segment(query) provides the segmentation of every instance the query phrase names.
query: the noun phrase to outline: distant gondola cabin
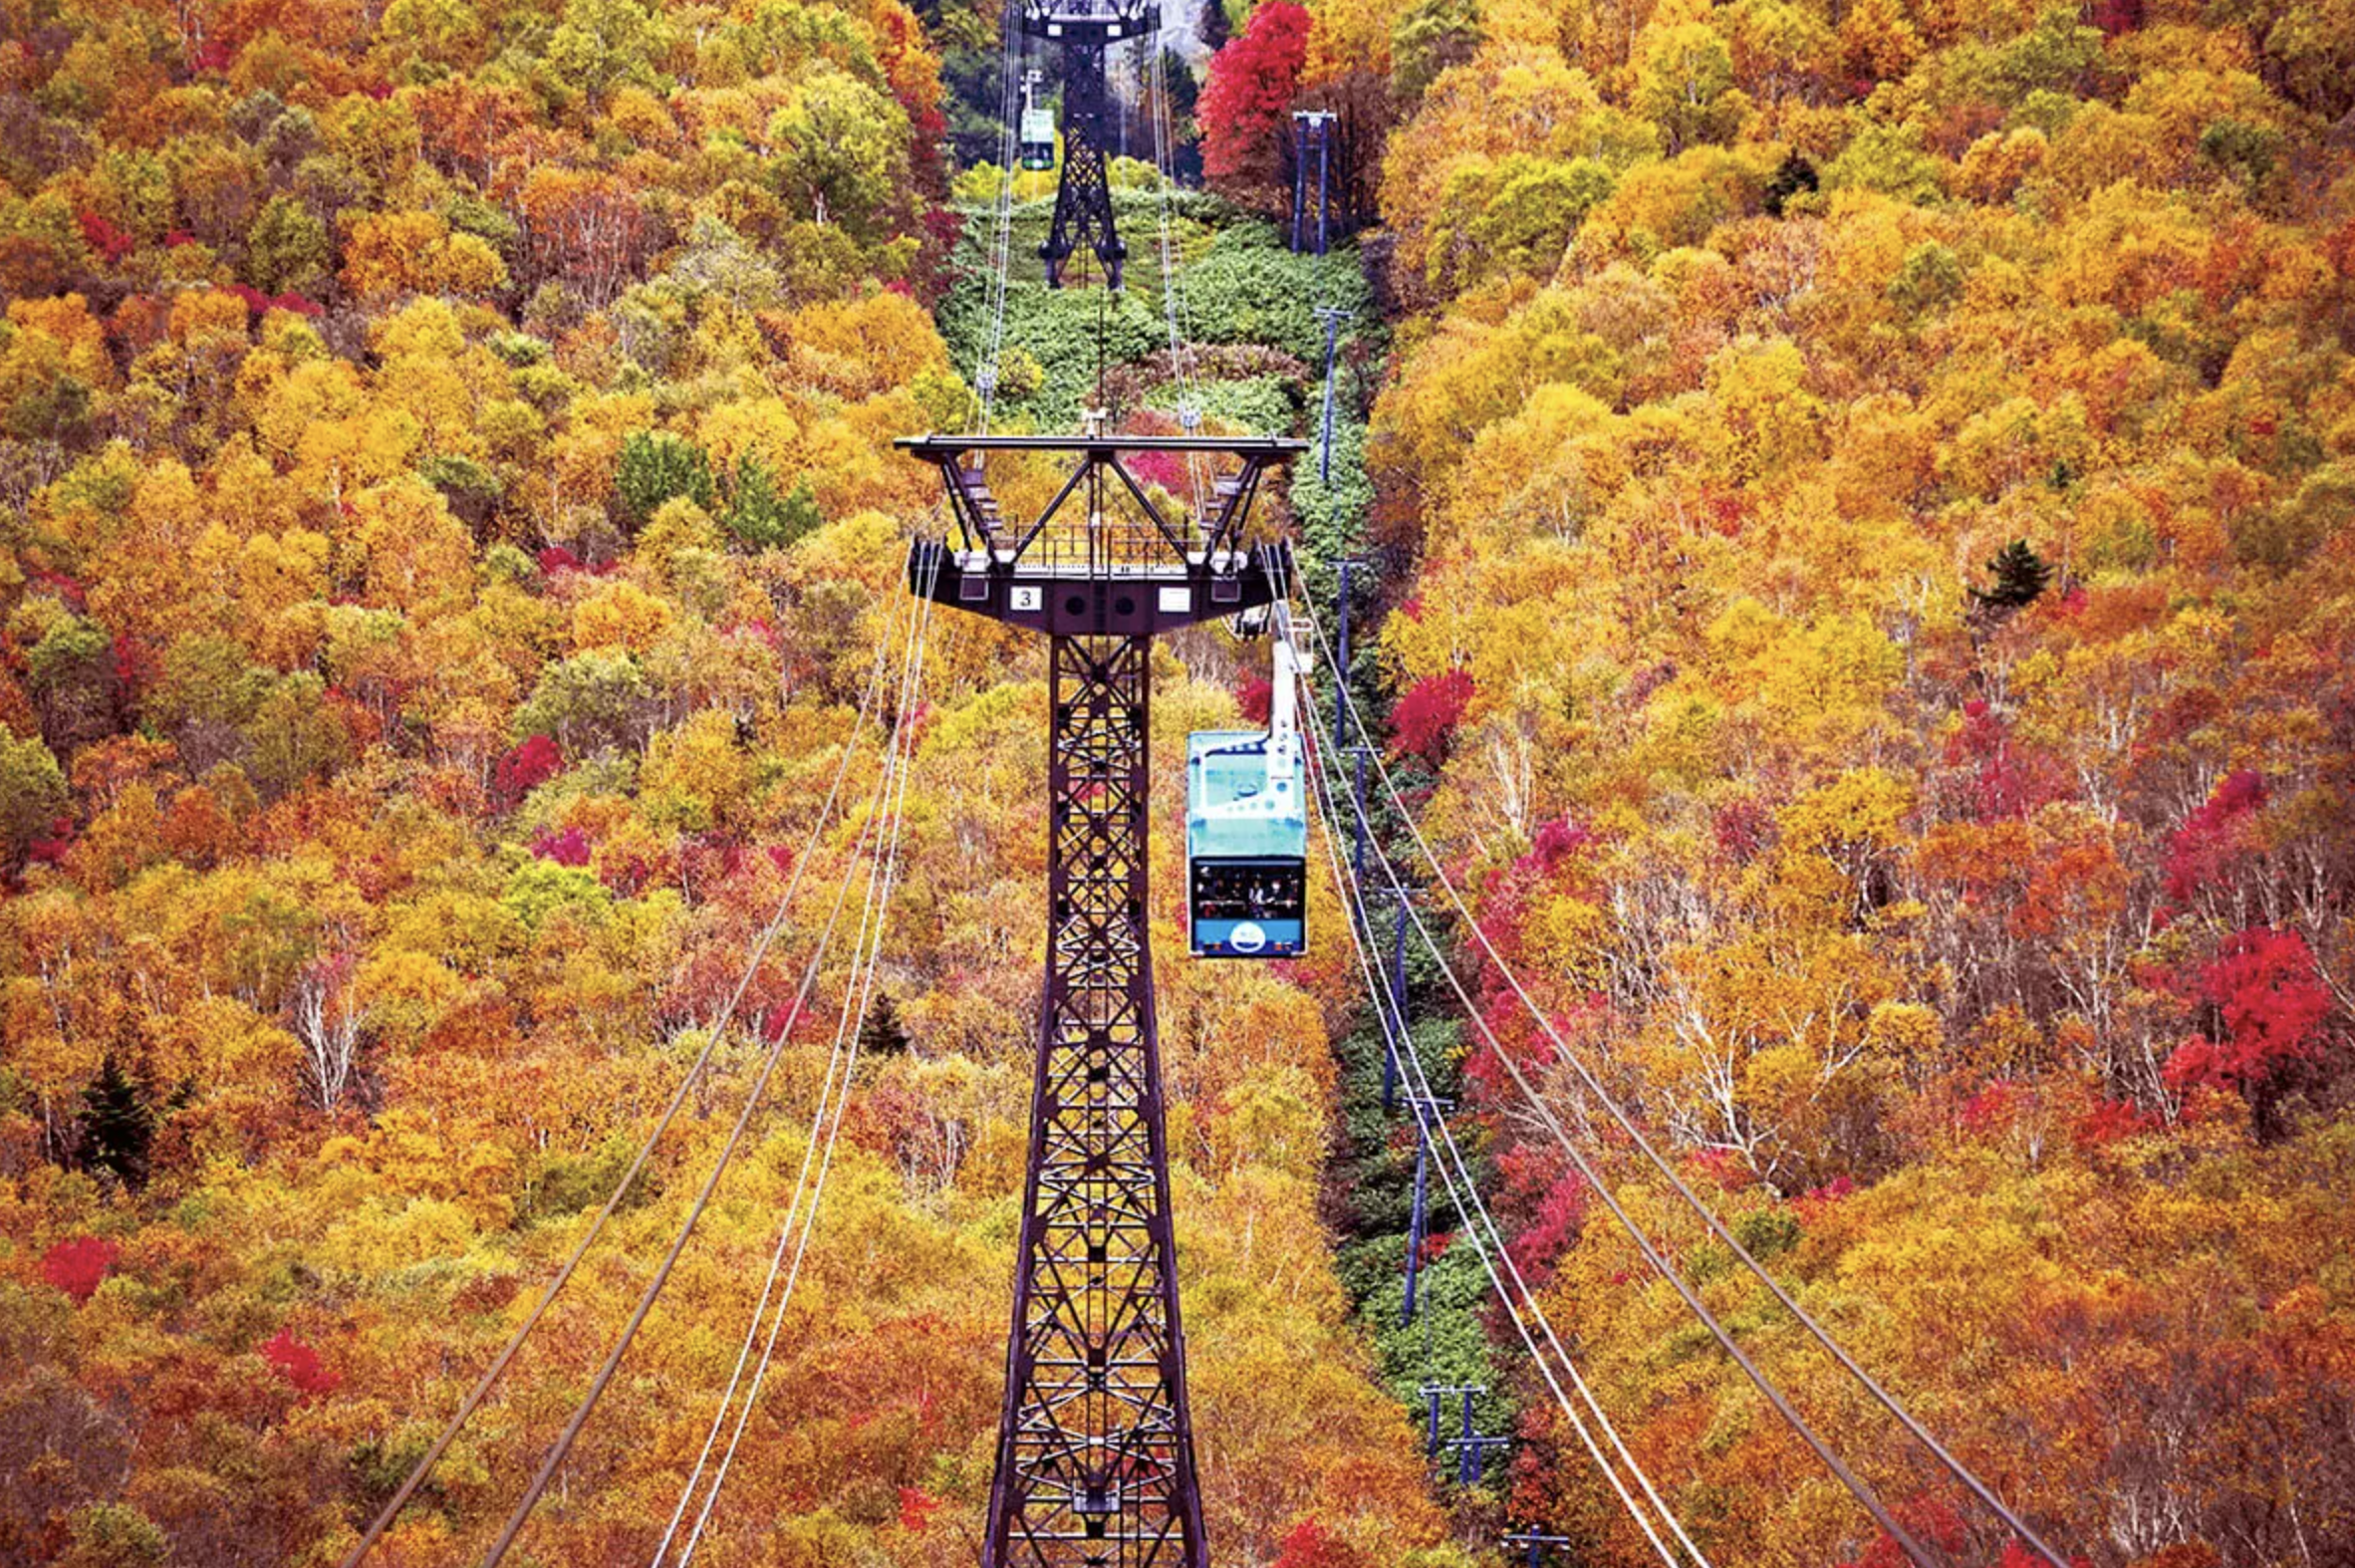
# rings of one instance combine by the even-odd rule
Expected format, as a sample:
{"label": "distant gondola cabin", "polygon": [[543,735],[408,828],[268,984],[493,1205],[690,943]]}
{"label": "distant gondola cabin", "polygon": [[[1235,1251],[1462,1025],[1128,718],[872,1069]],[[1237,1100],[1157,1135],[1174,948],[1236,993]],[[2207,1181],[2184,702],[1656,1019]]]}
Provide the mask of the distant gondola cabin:
{"label": "distant gondola cabin", "polygon": [[1034,171],[1052,170],[1056,165],[1055,120],[1051,109],[1033,102],[1025,107],[1020,115],[1019,157],[1022,168]]}
{"label": "distant gondola cabin", "polygon": [[1297,736],[1274,737],[1257,731],[1207,731],[1191,734],[1188,745],[1186,837],[1190,951],[1198,957],[1295,957],[1304,951],[1307,838],[1305,756]]}

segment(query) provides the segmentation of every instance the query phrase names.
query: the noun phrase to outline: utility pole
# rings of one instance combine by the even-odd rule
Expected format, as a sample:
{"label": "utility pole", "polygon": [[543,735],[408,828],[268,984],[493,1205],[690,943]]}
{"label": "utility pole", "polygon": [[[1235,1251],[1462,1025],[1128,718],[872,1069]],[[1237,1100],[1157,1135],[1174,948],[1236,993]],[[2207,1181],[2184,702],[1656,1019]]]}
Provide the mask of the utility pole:
{"label": "utility pole", "polygon": [[1038,249],[1051,287],[1061,287],[1064,262],[1084,246],[1093,250],[1105,268],[1107,287],[1120,290],[1126,247],[1117,232],[1109,185],[1110,133],[1105,52],[1121,40],[1158,36],[1162,21],[1158,0],[1022,0],[1021,27],[1026,35],[1061,45],[1063,84],[1062,112],[1063,161],[1049,235]]}
{"label": "utility pole", "polygon": [[1368,748],[1361,745],[1349,749],[1353,765],[1354,859],[1354,884],[1359,891],[1361,904],[1366,886],[1366,859],[1368,836],[1366,793]]}
{"label": "utility pole", "polygon": [[[924,435],[898,444],[941,469],[956,539],[920,539],[911,550],[909,584],[940,604],[1041,633],[1049,639],[1049,821],[1047,961],[1002,1412],[981,1568],[1206,1568],[1177,1279],[1150,941],[1148,860],[1151,641],[1161,632],[1277,603],[1291,592],[1292,560],[1284,544],[1245,546],[1243,527],[1264,472],[1307,447],[1296,439],[1153,438],[1107,435],[1097,413],[1082,436]],[[1231,459],[1237,471],[1213,486],[1205,517],[1165,517],[1123,462],[1138,451]],[[1012,449],[1071,457],[1075,470],[1040,516],[1010,525],[983,478],[982,454]]]}
{"label": "utility pole", "polygon": [[1407,899],[1403,889],[1397,897],[1391,982],[1392,1006],[1404,1032],[1407,1021],[1407,946],[1406,935],[1410,915]]}
{"label": "utility pole", "polygon": [[1346,718],[1349,705],[1347,689],[1352,663],[1350,637],[1351,578],[1353,562],[1344,558],[1338,565],[1336,662],[1333,673],[1334,693],[1334,717],[1333,742],[1336,753],[1346,748]]}
{"label": "utility pole", "polygon": [[1541,1568],[1541,1555],[1547,1547],[1567,1547],[1573,1544],[1572,1538],[1564,1535],[1548,1534],[1532,1530],[1505,1534],[1499,1542],[1507,1547],[1526,1547],[1526,1568]]}
{"label": "utility pole", "polygon": [[[1475,1431],[1474,1401],[1487,1392],[1484,1385],[1424,1385],[1421,1391],[1427,1400],[1428,1416],[1426,1455],[1435,1461],[1444,1449],[1455,1453],[1458,1484],[1467,1488],[1478,1483],[1489,1451],[1510,1446],[1513,1439],[1504,1436],[1480,1436]],[[1460,1437],[1442,1440],[1440,1437],[1440,1413],[1442,1400],[1452,1396],[1460,1398]]]}
{"label": "utility pole", "polygon": [[1476,1436],[1468,1434],[1447,1444],[1457,1453],[1457,1484],[1467,1489],[1480,1482],[1489,1451],[1508,1448],[1514,1439],[1504,1436]]}
{"label": "utility pole", "polygon": [[[1382,1036],[1385,1041],[1391,1040],[1392,1019],[1397,1019],[1397,1045],[1382,1054],[1382,1109],[1386,1114],[1398,1103],[1400,1055],[1415,1049],[1415,1036],[1407,1021],[1407,900],[1399,900],[1399,922],[1391,953],[1390,1012],[1382,1021]],[[1366,915],[1366,943],[1370,948],[1374,943],[1373,915]],[[1360,851],[1364,850],[1365,817],[1358,818]],[[1364,751],[1359,751],[1359,770],[1364,771]],[[1365,887],[1365,874],[1359,873],[1358,887]]]}
{"label": "utility pole", "polygon": [[1472,1432],[1472,1401],[1487,1392],[1486,1387],[1479,1385],[1427,1385],[1420,1390],[1427,1401],[1428,1416],[1426,1457],[1436,1460],[1441,1449],[1440,1425],[1442,1401],[1450,1397],[1460,1397],[1463,1405],[1463,1431]]}
{"label": "utility pole", "polygon": [[1300,254],[1310,249],[1307,194],[1308,169],[1313,159],[1316,172],[1316,210],[1313,249],[1318,256],[1328,253],[1330,140],[1337,117],[1326,111],[1296,111],[1293,115],[1295,178],[1292,218],[1291,250]]}
{"label": "utility pole", "polygon": [[1407,1104],[1416,1121],[1418,1145],[1406,1265],[1402,1326],[1412,1325],[1417,1312],[1419,1277],[1428,1224],[1428,1174],[1431,1120],[1453,1109],[1453,1101],[1434,1097],[1409,1096]]}

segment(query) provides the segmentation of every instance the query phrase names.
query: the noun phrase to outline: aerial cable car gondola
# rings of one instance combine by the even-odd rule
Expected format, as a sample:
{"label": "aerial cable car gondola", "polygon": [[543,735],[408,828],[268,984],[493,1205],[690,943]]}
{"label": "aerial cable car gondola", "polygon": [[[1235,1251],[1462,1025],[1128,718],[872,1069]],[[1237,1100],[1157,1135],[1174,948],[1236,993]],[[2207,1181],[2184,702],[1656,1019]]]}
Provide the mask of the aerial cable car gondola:
{"label": "aerial cable car gondola", "polygon": [[1186,841],[1189,950],[1198,957],[1276,958],[1300,956],[1306,947],[1307,792],[1305,748],[1297,723],[1297,679],[1305,661],[1290,640],[1288,619],[1279,605],[1274,618],[1273,685],[1267,731],[1198,731],[1188,736]]}
{"label": "aerial cable car gondola", "polygon": [[1024,75],[1022,105],[1019,122],[1019,161],[1024,170],[1051,171],[1056,165],[1056,131],[1054,114],[1038,97],[1043,77],[1037,70],[1029,70]]}

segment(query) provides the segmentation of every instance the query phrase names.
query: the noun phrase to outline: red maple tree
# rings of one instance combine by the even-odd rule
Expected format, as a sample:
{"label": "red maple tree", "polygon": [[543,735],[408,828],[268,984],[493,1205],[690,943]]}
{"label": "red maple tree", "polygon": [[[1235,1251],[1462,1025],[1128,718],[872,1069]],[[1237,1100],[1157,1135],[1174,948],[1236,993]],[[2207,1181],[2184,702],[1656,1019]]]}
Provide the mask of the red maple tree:
{"label": "red maple tree", "polygon": [[1271,0],[1253,12],[1244,32],[1213,55],[1196,111],[1203,137],[1203,167],[1210,179],[1245,184],[1272,184],[1278,167],[1279,141],[1306,61],[1310,19],[1306,9],[1292,0]]}
{"label": "red maple tree", "polygon": [[1418,755],[1435,764],[1443,759],[1453,731],[1462,718],[1477,688],[1469,672],[1458,669],[1417,681],[1399,700],[1391,714],[1395,749],[1398,753]]}
{"label": "red maple tree", "polygon": [[107,1276],[120,1255],[120,1246],[112,1240],[93,1236],[81,1236],[62,1241],[51,1247],[42,1259],[41,1272],[46,1281],[71,1297],[79,1305],[87,1302]]}
{"label": "red maple tree", "polygon": [[2252,926],[2225,939],[2216,959],[2202,969],[2197,983],[2201,998],[2215,1011],[2217,1039],[2199,1034],[2171,1056],[2165,1073],[2177,1088],[2208,1085],[2260,1094],[2274,1086],[2287,1067],[2320,1053],[2320,1025],[2332,1002],[2302,934]]}
{"label": "red maple tree", "polygon": [[303,1395],[322,1395],[332,1392],[341,1382],[341,1376],[325,1366],[316,1349],[295,1336],[291,1330],[283,1329],[260,1348],[260,1354],[283,1379]]}

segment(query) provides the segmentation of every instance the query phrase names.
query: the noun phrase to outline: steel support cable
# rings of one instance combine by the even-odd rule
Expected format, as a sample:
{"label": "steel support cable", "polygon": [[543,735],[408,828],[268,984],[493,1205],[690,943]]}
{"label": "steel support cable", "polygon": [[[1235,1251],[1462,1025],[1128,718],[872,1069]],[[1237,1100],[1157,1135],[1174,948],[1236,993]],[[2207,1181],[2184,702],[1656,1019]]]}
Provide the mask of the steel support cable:
{"label": "steel support cable", "polygon": [[342,1568],[356,1568],[394,1522],[544,1317],[639,1176],[706,1066],[797,895],[810,858],[826,826],[883,684],[891,636],[887,622],[850,734],[845,737],[837,769],[784,892],[770,917],[756,937],[744,971],[697,1054],[624,1174],[530,1311],[474,1385],[343,1562]]}
{"label": "steel support cable", "polygon": [[[1174,193],[1177,188],[1176,173],[1177,148],[1174,112],[1170,103],[1165,62],[1167,53],[1159,48],[1157,34],[1156,71],[1157,96],[1156,132],[1161,150],[1160,157],[1168,190]],[[1192,328],[1190,306],[1180,281],[1177,290],[1177,309],[1179,319],[1179,332],[1186,345],[1197,341]]]}
{"label": "steel support cable", "polygon": [[1003,337],[1008,278],[1010,267],[1013,197],[1018,171],[1020,95],[1022,91],[1022,34],[1018,19],[1021,0],[1005,0],[1001,10],[1001,130],[999,143],[1001,177],[993,215],[992,263],[987,296],[990,320],[975,377],[979,392],[979,432],[987,434],[991,422]]}
{"label": "steel support cable", "polygon": [[[1787,1424],[1919,1568],[1939,1568],[1937,1561],[1894,1517],[1872,1489],[1821,1438],[1766,1374],[1745,1353],[1605,1184],[1583,1151],[1570,1141],[1546,1108],[1538,1109],[1578,1171],[1653,1265]],[[1501,1059],[1506,1050],[1490,1030],[1422,916],[1409,906],[1409,917],[1450,984],[1466,1016]],[[1379,863],[1394,891],[1404,902],[1407,890],[1389,859],[1377,846]]]}
{"label": "steel support cable", "polygon": [[[1196,341],[1186,286],[1176,259],[1175,239],[1171,246],[1172,259],[1165,263],[1175,295],[1177,328],[1179,334],[1182,395],[1191,400],[1198,421],[1200,413],[1201,368],[1188,347]],[[1168,165],[1165,180],[1175,199],[1177,147],[1174,114],[1170,104],[1165,54],[1157,54],[1158,108],[1158,129]],[[1205,473],[1208,459],[1198,454],[1189,454],[1187,466],[1198,520],[1205,509]]]}
{"label": "steel support cable", "polygon": [[[808,1188],[813,1160],[826,1120],[830,1100],[834,1105],[834,1125],[837,1130],[857,1059],[857,1034],[851,1034],[850,1066],[842,1064],[846,1024],[838,1022],[811,1130],[786,1212],[757,1303],[746,1328],[744,1341],[702,1445],[652,1562],[658,1568],[669,1548],[704,1471],[742,1380],[762,1319],[767,1315],[797,1214],[801,1212],[803,1198]],[[772,1329],[747,1399],[747,1412],[764,1377],[777,1336]],[[816,1195],[811,1197],[807,1216],[803,1220],[803,1243],[804,1247],[825,1185],[825,1167],[819,1167]],[[796,1250],[793,1271],[786,1279],[783,1297],[776,1309],[780,1323],[799,1274],[800,1250]],[[849,985],[846,981],[844,1019],[851,1018]],[[831,1160],[832,1134],[827,1135],[827,1155]],[[727,1455],[732,1458],[736,1440],[731,1437]],[[854,947],[853,974],[857,972],[857,951]],[[903,771],[902,800],[905,796],[905,775]],[[923,612],[928,620],[928,597]],[[837,1096],[837,1069],[841,1091]],[[686,1549],[691,1556],[692,1541]],[[893,845],[896,858],[897,836]],[[857,1016],[864,1017],[863,1006]],[[722,1476],[727,1466],[723,1460]]]}
{"label": "steel support cable", "polygon": [[[1752,1361],[1602,1180],[1598,1171],[1527,1082],[1516,1061],[1495,1036],[1420,912],[1408,901],[1408,890],[1387,852],[1377,843],[1377,862],[1469,1020],[1520,1085],[1526,1097],[1579,1172],[1645,1256],[1794,1432],[1920,1568],[1938,1568],[1937,1560],[1899,1523],[1873,1490],[1826,1444],[1766,1374]],[[1319,648],[1326,648],[1322,628],[1304,606],[1304,614]],[[1356,710],[1341,674],[1336,699]],[[1395,804],[1415,831],[1396,789],[1390,789]],[[1390,777],[1385,766],[1382,773],[1387,789]]]}
{"label": "steel support cable", "polygon": [[[1660,1495],[1578,1370],[1574,1360],[1503,1241],[1502,1234],[1471,1177],[1468,1165],[1443,1119],[1439,1124],[1447,1157],[1461,1176],[1473,1209],[1495,1242],[1496,1250],[1550,1346],[1570,1376],[1581,1397],[1626,1466],[1635,1474],[1644,1492],[1690,1554],[1705,1567],[1708,1560],[1683,1528],[1679,1518]],[[1357,923],[1351,923],[1350,933],[1383,1026],[1386,1047],[1403,1078],[1410,1071],[1424,1103],[1433,1101],[1428,1075],[1413,1050],[1404,1012],[1397,1013],[1395,1037],[1390,1023],[1392,999],[1378,982]],[[1320,817],[1337,886],[1343,889],[1350,907],[1371,932],[1365,889],[1339,859],[1337,824],[1339,814],[1338,798],[1319,743],[1312,743],[1308,754],[1314,776],[1321,786]],[[1612,1479],[1609,1467],[1566,1401],[1564,1407],[1606,1477]],[[1452,1185],[1449,1193],[1477,1247],[1480,1233]],[[1482,1261],[1509,1311],[1514,1311],[1511,1296],[1482,1250]],[[1313,691],[1302,677],[1303,693],[1313,701]],[[1645,1522],[1631,1502],[1628,1506],[1640,1525]],[[1423,1106],[1417,1107],[1419,1128],[1424,1125]],[[1532,1344],[1532,1357],[1544,1367]],[[1558,1385],[1554,1384],[1557,1400],[1563,1400]],[[1528,1338],[1526,1326],[1520,1326],[1525,1342]]]}
{"label": "steel support cable", "polygon": [[[703,1474],[747,1367],[783,1267],[784,1256],[805,1196],[809,1194],[814,1159],[838,1090],[847,1097],[851,1074],[843,1061],[844,1028],[838,1023],[821,1084],[821,1090],[777,1241],[734,1366],[693,1466],[652,1561],[657,1566],[665,1556]],[[852,973],[856,975],[865,937],[863,913],[860,939],[853,949]],[[846,983],[845,1017],[849,1017],[850,989]],[[869,904],[873,902],[873,864],[871,860]],[[811,1197],[810,1213],[813,1219],[818,1196]],[[822,1172],[817,1185],[821,1197],[824,1179]],[[785,1293],[789,1300],[793,1283],[788,1280]],[[856,1036],[852,1035],[854,1060]]]}
{"label": "steel support cable", "polygon": [[[888,808],[890,825],[879,896],[871,861],[868,909],[874,915],[871,941],[864,916],[830,1056],[844,1059],[839,1090],[833,1097],[832,1114],[789,1270],[772,1314],[767,1284],[747,1331],[746,1351],[766,1314],[770,1327],[720,1462],[677,1561],[680,1568],[691,1562],[726,1479],[769,1370],[778,1338],[793,1296],[822,1201],[859,1057],[859,1027],[868,1013],[880,964],[886,918],[897,888],[908,784],[914,762],[913,724],[897,769],[896,797]],[[711,1448],[709,1437],[653,1563],[659,1568]],[[794,1210],[790,1206],[768,1275],[772,1283],[793,1227]],[[723,1420],[738,1383],[734,1376],[714,1418],[714,1435]],[[914,679],[920,684],[924,640],[919,635]],[[828,1102],[822,1094],[818,1120],[826,1123]],[[802,1172],[809,1172],[809,1148],[805,1148]],[[866,951],[863,981],[859,954]],[[736,1370],[740,1375],[745,1358],[740,1354]],[[927,595],[924,614],[927,621],[931,602]],[[815,1122],[810,1148],[817,1143]]]}
{"label": "steel support cable", "polygon": [[[752,1121],[797,1019],[816,983],[824,951],[847,899],[859,848],[863,848],[880,818],[872,813],[855,846],[852,876],[847,875],[805,973],[786,1025],[777,1032],[716,1161],[660,1263],[649,1280],[632,1315],[493,1545],[483,1558],[481,1568],[493,1568],[503,1560],[569,1453],[664,1287]],[[903,670],[900,709],[895,718],[894,744],[887,757],[897,756],[897,736],[914,718],[904,671],[920,657],[922,627],[928,618],[920,613],[912,620],[910,644]],[[884,786],[879,783],[878,802],[884,799]],[[928,611],[928,597],[919,606]]]}
{"label": "steel support cable", "polygon": [[[1180,413],[1196,410],[1193,378],[1184,358],[1181,326],[1182,290],[1173,244],[1174,134],[1170,111],[1163,33],[1158,31],[1151,40],[1152,58],[1140,62],[1140,88],[1150,121],[1157,175],[1158,246],[1162,270],[1164,311],[1170,350],[1172,377],[1178,388]],[[1185,459],[1197,527],[1204,518],[1204,489],[1200,454],[1188,452]],[[1183,428],[1188,437],[1199,432],[1192,428]]]}
{"label": "steel support cable", "polygon": [[1710,1568],[1709,1560],[1692,1540],[1603,1410],[1511,1256],[1491,1213],[1487,1210],[1451,1130],[1437,1112],[1427,1073],[1412,1048],[1404,1015],[1395,1016],[1356,922],[1367,917],[1363,889],[1344,865],[1338,849],[1338,803],[1318,744],[1309,747],[1312,788],[1332,876],[1353,917],[1345,921],[1390,1056],[1403,1075],[1412,1071],[1411,1107],[1427,1148],[1436,1123],[1444,1153],[1439,1164],[1442,1182],[1482,1265],[1532,1359],[1595,1465],[1665,1564],[1679,1568],[1679,1560],[1628,1489],[1555,1376],[1496,1265],[1482,1227],[1550,1347],[1627,1469],[1695,1563]]}
{"label": "steel support cable", "polygon": [[[1765,1288],[1806,1333],[1961,1483],[2053,1568],[2070,1568],[2070,1564],[1933,1434],[1788,1293],[1676,1172],[1536,1003],[1470,912],[1406,806],[1379,750],[1374,758],[1384,791],[1390,796],[1418,851],[1476,943],[1562,1059],[1646,1159],[1710,1231]],[[1570,1146],[1568,1135],[1528,1081],[1517,1059],[1498,1044],[1495,1049],[1519,1088],[1566,1151]],[[1346,703],[1361,735],[1369,732],[1344,682],[1337,684],[1337,700]],[[1320,648],[1325,642],[1322,626],[1304,606],[1305,617]]]}

